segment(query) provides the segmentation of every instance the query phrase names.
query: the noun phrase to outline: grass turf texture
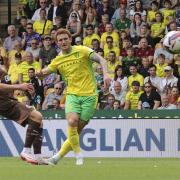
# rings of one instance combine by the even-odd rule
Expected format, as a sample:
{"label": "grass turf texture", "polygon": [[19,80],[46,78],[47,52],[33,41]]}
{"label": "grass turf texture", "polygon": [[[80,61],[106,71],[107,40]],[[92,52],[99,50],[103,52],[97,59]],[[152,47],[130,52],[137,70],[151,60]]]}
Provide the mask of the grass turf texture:
{"label": "grass turf texture", "polygon": [[22,161],[17,158],[0,157],[0,180],[180,180],[180,159],[143,159],[109,158],[85,158],[85,164],[82,166],[75,166],[75,159],[70,158],[66,158],[61,161],[58,165],[54,167],[50,166],[37,166],[26,163]]}

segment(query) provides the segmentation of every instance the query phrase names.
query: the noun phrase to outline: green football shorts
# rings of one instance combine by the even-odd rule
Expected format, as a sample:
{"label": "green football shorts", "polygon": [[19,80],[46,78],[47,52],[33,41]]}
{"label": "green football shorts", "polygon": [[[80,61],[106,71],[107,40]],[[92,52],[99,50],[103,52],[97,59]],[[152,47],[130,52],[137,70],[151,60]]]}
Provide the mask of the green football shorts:
{"label": "green football shorts", "polygon": [[66,99],[66,103],[65,112],[66,114],[72,112],[78,113],[80,115],[80,119],[85,121],[89,121],[93,116],[96,109],[98,98],[98,96],[83,96],[71,95],[67,95]]}

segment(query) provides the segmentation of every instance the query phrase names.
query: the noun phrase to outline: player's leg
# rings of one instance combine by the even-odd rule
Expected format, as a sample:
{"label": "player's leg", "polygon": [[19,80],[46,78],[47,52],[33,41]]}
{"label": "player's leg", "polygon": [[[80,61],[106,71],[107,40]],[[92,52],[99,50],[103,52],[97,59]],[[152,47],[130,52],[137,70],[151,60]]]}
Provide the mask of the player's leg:
{"label": "player's leg", "polygon": [[[92,118],[93,115],[95,111],[97,103],[97,96],[91,96],[89,97],[81,97],[80,100],[82,102],[81,105],[81,110],[79,112],[81,121],[80,119],[78,122],[78,130],[77,128],[78,134],[80,134],[82,130],[88,123],[90,118]],[[51,164],[57,164],[58,160],[65,156],[68,152],[72,150],[71,143],[70,144],[69,139],[67,139],[62,146],[59,152],[53,156],[53,157],[49,159]],[[77,160],[76,159],[76,164],[80,165],[83,164],[83,159],[81,155],[79,159],[78,157],[80,156],[76,156]]]}
{"label": "player's leg", "polygon": [[[71,145],[69,141],[69,139],[66,139],[58,153],[54,155],[54,156],[49,159],[50,164],[53,165],[57,164],[59,160],[63,158],[68,152],[72,151],[72,149]],[[83,129],[87,124],[88,122],[80,120],[78,122],[78,132],[79,136],[80,134]]]}
{"label": "player's leg", "polygon": [[26,158],[26,161],[30,163],[40,165],[47,164],[45,160],[43,159],[41,154],[42,138],[42,134],[43,130],[42,125],[42,117],[41,113],[35,110],[33,110],[30,114],[28,118],[28,127],[26,135],[25,146],[26,149],[26,146],[32,146],[33,144],[34,153],[34,157],[35,158],[31,159]]}

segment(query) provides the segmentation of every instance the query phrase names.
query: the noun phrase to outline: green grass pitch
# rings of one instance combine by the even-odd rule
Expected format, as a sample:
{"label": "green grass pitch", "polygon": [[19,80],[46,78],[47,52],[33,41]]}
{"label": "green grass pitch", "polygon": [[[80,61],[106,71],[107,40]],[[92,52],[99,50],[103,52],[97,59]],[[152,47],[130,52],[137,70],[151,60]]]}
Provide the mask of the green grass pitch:
{"label": "green grass pitch", "polygon": [[70,158],[66,158],[61,161],[58,165],[54,167],[50,166],[37,166],[26,163],[17,158],[7,157],[0,157],[0,180],[180,180],[180,159],[148,159],[142,158],[138,159],[120,158],[85,158],[85,162],[83,166],[75,166],[75,159]]}

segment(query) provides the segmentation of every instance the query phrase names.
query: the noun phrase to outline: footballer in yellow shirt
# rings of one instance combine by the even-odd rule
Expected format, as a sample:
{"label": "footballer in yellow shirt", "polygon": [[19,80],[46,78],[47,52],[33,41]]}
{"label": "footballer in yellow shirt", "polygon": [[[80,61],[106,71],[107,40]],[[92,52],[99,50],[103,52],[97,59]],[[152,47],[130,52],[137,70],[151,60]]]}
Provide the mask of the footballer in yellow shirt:
{"label": "footballer in yellow shirt", "polygon": [[66,116],[68,123],[67,139],[62,146],[59,152],[52,157],[47,160],[49,164],[55,164],[71,150],[73,150],[75,154],[76,160],[76,165],[83,165],[83,157],[81,153],[79,141],[79,134],[90,119],[92,117],[96,107],[97,101],[97,95],[95,79],[92,64],[93,61],[97,61],[102,65],[104,76],[104,81],[110,83],[110,79],[107,73],[107,65],[106,60],[89,48],[84,46],[71,46],[72,37],[69,31],[65,29],[59,29],[56,34],[57,43],[61,50],[60,54],[55,58],[47,68],[45,68],[38,73],[37,72],[37,76],[44,76],[57,71],[62,75],[66,83],[67,87],[67,92],[65,108]]}

